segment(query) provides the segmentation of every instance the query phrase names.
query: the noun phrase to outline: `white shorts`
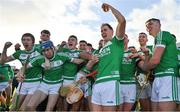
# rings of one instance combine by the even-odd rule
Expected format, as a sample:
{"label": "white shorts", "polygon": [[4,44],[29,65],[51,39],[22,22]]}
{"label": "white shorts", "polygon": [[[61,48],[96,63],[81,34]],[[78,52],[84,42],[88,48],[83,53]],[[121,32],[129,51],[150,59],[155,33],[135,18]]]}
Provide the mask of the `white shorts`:
{"label": "white shorts", "polygon": [[118,81],[108,81],[106,82],[105,82],[94,84],[92,92],[92,103],[95,104],[105,106],[115,106],[120,105],[120,82]]}
{"label": "white shorts", "polygon": [[39,80],[38,82],[23,82],[21,88],[21,90],[19,91],[21,83],[18,84],[18,87],[16,91],[17,94],[27,95],[28,94],[34,94],[34,93],[38,88],[40,84]]}
{"label": "white shorts", "polygon": [[63,85],[68,85],[73,83],[74,81],[75,80],[71,80],[63,79]]}
{"label": "white shorts", "polygon": [[[148,83],[144,88],[141,93],[139,97],[140,99],[144,99],[151,98],[152,89],[151,84],[152,83]],[[137,88],[137,93],[138,95],[141,90],[140,86],[139,85],[138,83]]]}
{"label": "white shorts", "polygon": [[62,83],[53,84],[49,84],[42,82],[41,81],[40,87],[37,89],[48,95],[49,94],[59,94],[59,90],[62,84]]}
{"label": "white shorts", "polygon": [[134,103],[136,99],[136,84],[121,84],[121,94],[120,101],[121,105],[123,103]]}
{"label": "white shorts", "polygon": [[0,85],[0,91],[4,91],[9,85],[9,83],[7,82],[1,82]]}
{"label": "white shorts", "polygon": [[179,86],[178,82],[179,84],[180,82],[180,81],[179,77],[169,76],[166,76],[162,77],[155,77],[152,87],[152,92],[151,101],[156,102],[160,102],[175,101],[179,101],[180,93],[178,85]]}

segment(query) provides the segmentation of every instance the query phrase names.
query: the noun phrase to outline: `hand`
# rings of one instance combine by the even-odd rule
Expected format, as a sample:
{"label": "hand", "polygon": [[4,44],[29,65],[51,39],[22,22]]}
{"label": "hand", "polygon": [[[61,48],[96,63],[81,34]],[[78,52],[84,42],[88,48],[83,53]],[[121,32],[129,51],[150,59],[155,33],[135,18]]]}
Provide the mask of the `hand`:
{"label": "hand", "polygon": [[96,55],[92,55],[92,59],[89,61],[95,62],[93,63],[97,63],[99,61],[99,57]]}
{"label": "hand", "polygon": [[80,78],[78,82],[81,84],[83,84],[87,82],[89,80],[85,77],[84,76],[80,77]]}
{"label": "hand", "polygon": [[74,63],[79,64],[83,63],[85,61],[83,59],[75,58],[73,60]]}
{"label": "hand", "polygon": [[49,58],[48,60],[45,56],[45,61],[44,65],[46,70],[50,69],[51,65],[50,64]]}
{"label": "hand", "polygon": [[145,60],[145,56],[140,54],[139,53],[139,58],[144,61]]}
{"label": "hand", "polygon": [[66,41],[62,41],[60,45],[61,47],[65,47],[63,46],[67,45]]}
{"label": "hand", "polygon": [[144,47],[140,47],[141,50],[146,56],[149,55],[149,49]]}
{"label": "hand", "polygon": [[87,64],[86,65],[86,66],[88,70],[92,70],[93,67],[99,60],[98,56],[94,56],[94,54],[91,59],[92,60],[89,60]]}
{"label": "hand", "polygon": [[104,12],[108,12],[110,8],[110,5],[109,5],[105,3],[103,3],[102,6],[102,8]]}
{"label": "hand", "polygon": [[13,44],[10,42],[6,42],[4,46],[5,49],[7,49]]}
{"label": "hand", "polygon": [[137,57],[139,57],[139,54],[138,53],[134,53],[134,54],[127,55],[129,56],[126,58],[130,59],[131,57],[131,59]]}
{"label": "hand", "polygon": [[19,50],[20,50],[21,45],[18,43],[16,43],[14,47],[16,51]]}
{"label": "hand", "polygon": [[24,81],[24,73],[23,75],[22,71],[20,71],[15,75],[17,76],[15,76],[17,81],[22,82]]}

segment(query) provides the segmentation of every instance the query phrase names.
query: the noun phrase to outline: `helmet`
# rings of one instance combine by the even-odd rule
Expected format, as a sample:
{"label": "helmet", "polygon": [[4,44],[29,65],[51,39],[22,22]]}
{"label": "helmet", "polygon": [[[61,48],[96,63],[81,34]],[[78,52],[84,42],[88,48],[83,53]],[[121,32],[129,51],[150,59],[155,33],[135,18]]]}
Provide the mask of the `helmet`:
{"label": "helmet", "polygon": [[44,49],[45,49],[49,48],[54,47],[53,42],[49,40],[41,43],[41,48]]}

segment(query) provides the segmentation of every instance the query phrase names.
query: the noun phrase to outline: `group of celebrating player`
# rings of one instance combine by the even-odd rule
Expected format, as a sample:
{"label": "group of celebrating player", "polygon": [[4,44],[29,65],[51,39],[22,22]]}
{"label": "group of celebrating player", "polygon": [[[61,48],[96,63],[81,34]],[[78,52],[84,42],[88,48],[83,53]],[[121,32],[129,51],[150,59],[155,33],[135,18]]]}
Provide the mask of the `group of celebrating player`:
{"label": "group of celebrating player", "polygon": [[93,49],[92,45],[83,40],[79,42],[79,49],[77,49],[78,38],[74,35],[70,35],[66,43],[64,40],[61,45],[55,46],[50,39],[50,32],[47,30],[43,30],[40,37],[41,39],[40,44],[35,44],[35,37],[30,33],[23,34],[21,39],[24,49],[20,50],[20,44],[16,44],[15,47],[16,51],[11,55],[7,57],[7,49],[13,44],[10,42],[6,42],[3,49],[0,60],[0,91],[6,91],[7,97],[6,103],[9,107],[11,103],[11,82],[8,82],[13,76],[11,71],[6,63],[17,59],[22,63],[22,67],[19,72],[15,76],[19,83],[15,94],[12,99],[12,103],[11,110],[31,111],[35,111],[39,105],[47,98],[46,111],[58,110],[69,111],[87,110],[96,111],[129,111],[138,109],[144,111],[174,111],[179,110],[180,92],[180,76],[179,72],[180,60],[180,50],[177,49],[176,44],[176,36],[166,31],[161,31],[161,24],[159,19],[153,18],[148,20],[145,24],[149,35],[153,36],[155,41],[154,46],[148,46],[147,43],[148,39],[147,34],[143,32],[139,33],[138,40],[141,48],[138,50],[133,46],[128,46],[129,39],[127,34],[125,34],[126,22],[125,17],[117,10],[109,4],[104,3],[102,6],[103,11],[106,12],[111,11],[117,20],[118,24],[116,28],[115,37],[113,29],[109,24],[105,23],[101,25],[101,35],[103,39],[99,41],[99,46],[97,50]]}

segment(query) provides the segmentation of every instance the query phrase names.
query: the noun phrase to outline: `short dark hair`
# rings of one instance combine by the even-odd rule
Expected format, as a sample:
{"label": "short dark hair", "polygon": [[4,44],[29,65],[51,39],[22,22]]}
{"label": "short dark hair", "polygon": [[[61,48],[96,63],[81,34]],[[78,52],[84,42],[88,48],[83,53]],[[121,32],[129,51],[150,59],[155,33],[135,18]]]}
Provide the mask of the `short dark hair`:
{"label": "short dark hair", "polygon": [[107,23],[103,23],[101,26],[101,27],[106,26],[112,30],[113,32],[113,29],[111,25]]}
{"label": "short dark hair", "polygon": [[140,32],[139,35],[142,34],[146,35],[147,38],[147,34],[143,32]]}
{"label": "short dark hair", "polygon": [[146,23],[147,23],[151,21],[155,21],[159,23],[160,25],[160,20],[156,18],[152,18],[146,21]]}
{"label": "short dark hair", "polygon": [[128,49],[132,48],[136,49],[135,46],[129,46]]}
{"label": "short dark hair", "polygon": [[76,36],[75,35],[71,35],[70,34],[69,39],[72,38],[76,38],[74,39],[78,40]]}
{"label": "short dark hair", "polygon": [[87,41],[83,40],[80,40],[79,43],[83,43],[87,44]]}
{"label": "short dark hair", "polygon": [[41,34],[43,33],[51,35],[49,30],[43,30],[42,29]]}
{"label": "short dark hair", "polygon": [[23,39],[23,37],[31,37],[31,38],[33,42],[33,45],[35,43],[35,39],[33,35],[30,33],[26,33],[22,35],[21,42]]}
{"label": "short dark hair", "polygon": [[87,46],[91,46],[92,48],[92,44],[91,43],[87,43]]}

